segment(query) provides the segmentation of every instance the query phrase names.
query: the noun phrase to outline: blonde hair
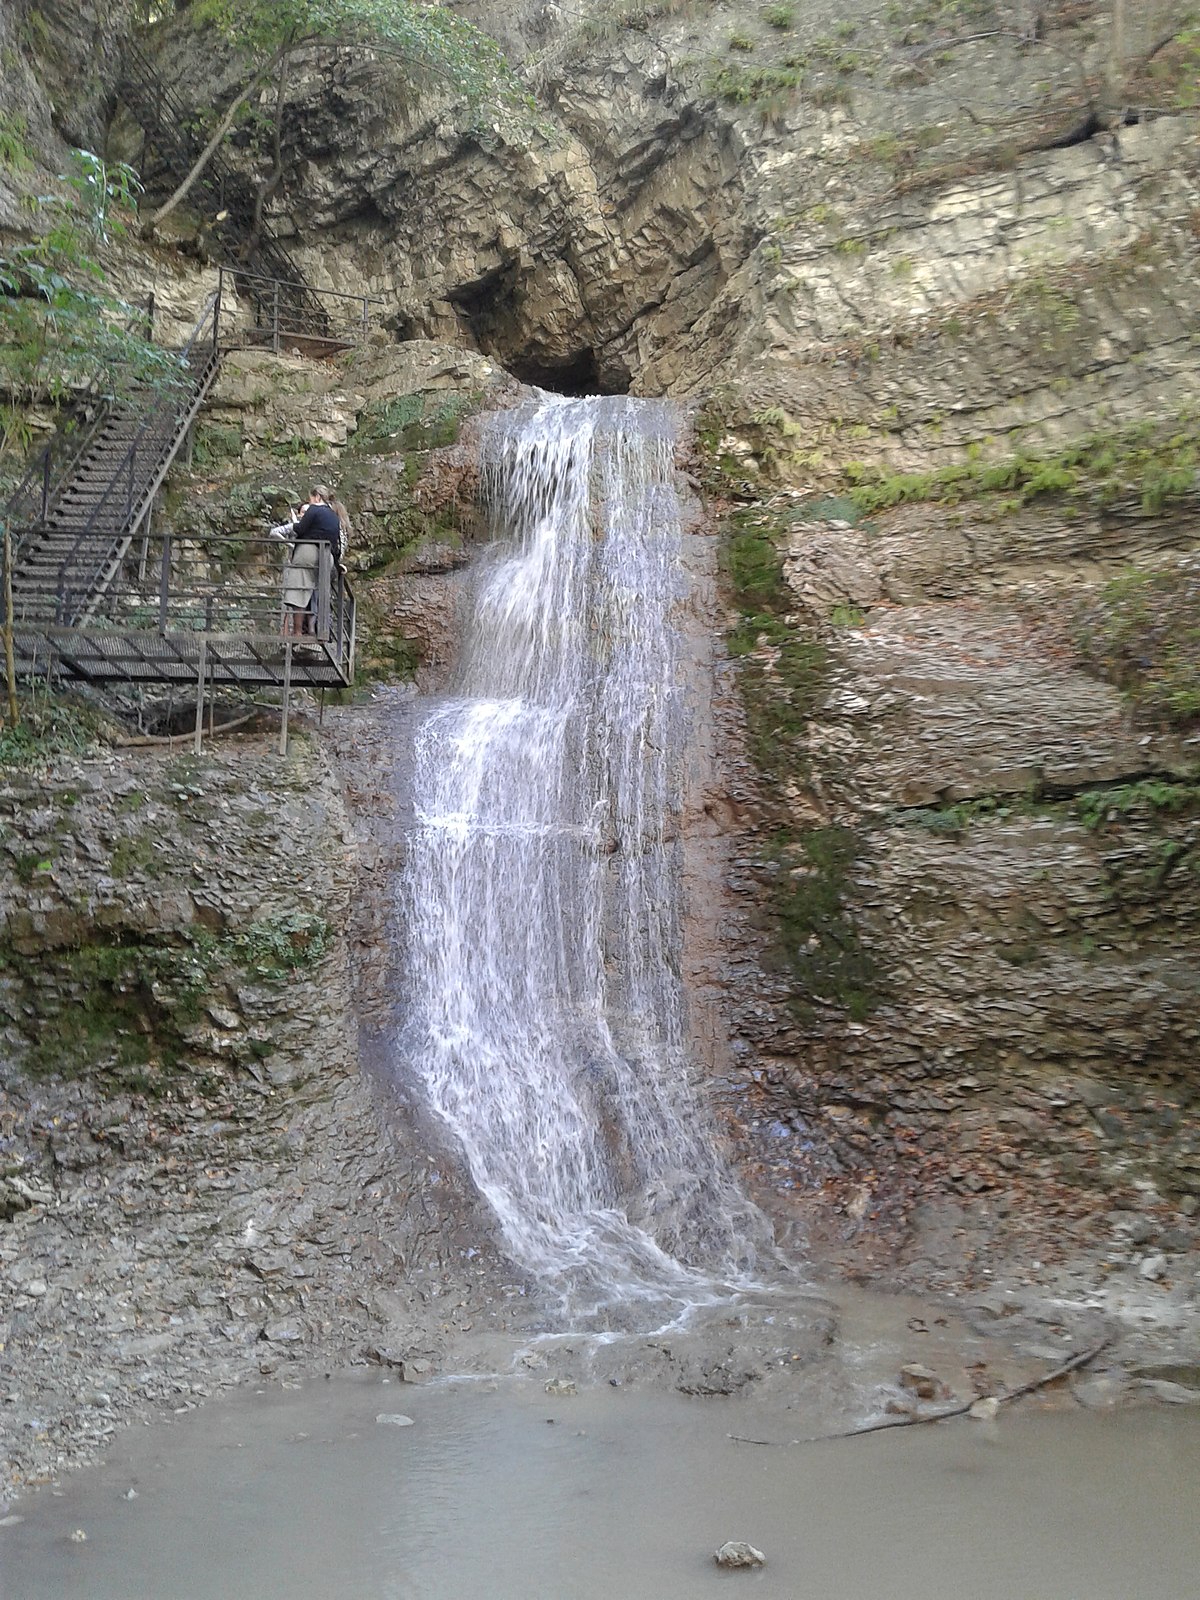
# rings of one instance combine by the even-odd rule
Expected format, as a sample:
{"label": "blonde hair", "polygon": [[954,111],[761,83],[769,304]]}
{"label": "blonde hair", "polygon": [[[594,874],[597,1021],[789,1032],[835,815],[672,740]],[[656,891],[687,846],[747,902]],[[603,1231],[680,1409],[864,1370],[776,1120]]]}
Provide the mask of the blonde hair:
{"label": "blonde hair", "polygon": [[327,504],[330,503],[330,492],[328,488],[318,485],[310,489],[310,498],[315,498]]}

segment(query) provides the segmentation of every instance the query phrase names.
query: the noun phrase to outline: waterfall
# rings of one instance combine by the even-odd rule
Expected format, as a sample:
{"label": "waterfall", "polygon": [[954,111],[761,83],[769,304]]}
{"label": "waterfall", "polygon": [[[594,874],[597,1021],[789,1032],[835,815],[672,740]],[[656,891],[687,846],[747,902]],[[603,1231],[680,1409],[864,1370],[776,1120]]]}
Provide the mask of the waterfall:
{"label": "waterfall", "polygon": [[748,1267],[763,1224],[718,1157],[709,1117],[690,1079],[681,976],[681,783],[687,725],[673,616],[685,590],[671,410],[662,403],[611,398],[571,401],[551,398],[493,419],[483,447],[482,479],[497,538],[479,563],[463,654],[451,692],[423,714],[414,743],[414,816],[402,888],[410,955],[401,1058],[410,1063],[498,1221],[504,1249],[561,1299],[575,1320],[648,1300],[699,1304]]}

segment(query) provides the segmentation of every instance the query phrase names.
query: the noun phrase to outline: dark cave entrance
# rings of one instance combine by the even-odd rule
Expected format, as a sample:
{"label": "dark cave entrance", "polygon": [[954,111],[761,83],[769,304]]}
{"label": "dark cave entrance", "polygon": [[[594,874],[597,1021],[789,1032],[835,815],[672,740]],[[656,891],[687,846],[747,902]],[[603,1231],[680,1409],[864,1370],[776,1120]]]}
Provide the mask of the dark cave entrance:
{"label": "dark cave entrance", "polygon": [[523,296],[519,265],[515,261],[499,267],[472,283],[460,285],[447,296],[481,351],[505,366],[519,381],[555,393],[575,397],[628,393],[632,377],[623,362],[607,359],[592,346],[581,344],[564,355],[552,355],[520,329],[522,320],[516,312]]}
{"label": "dark cave entrance", "polygon": [[625,394],[629,392],[630,376],[624,369],[609,367],[602,374],[593,348],[585,348],[565,361],[552,363],[517,356],[505,357],[505,365],[523,383],[566,396],[581,397],[608,394]]}

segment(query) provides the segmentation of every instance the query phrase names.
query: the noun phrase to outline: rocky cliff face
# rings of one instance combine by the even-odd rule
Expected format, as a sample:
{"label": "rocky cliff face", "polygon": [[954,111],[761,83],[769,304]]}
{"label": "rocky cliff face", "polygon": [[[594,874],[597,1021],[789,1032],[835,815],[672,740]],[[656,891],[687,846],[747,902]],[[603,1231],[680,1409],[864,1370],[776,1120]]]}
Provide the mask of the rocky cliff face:
{"label": "rocky cliff face", "polygon": [[[508,6],[479,12],[521,54],[546,116],[521,142],[412,96],[384,66],[348,52],[313,57],[294,74],[284,125],[287,173],[274,218],[317,283],[382,296],[386,326],[408,343],[326,371],[250,358],[230,364],[176,516],[265,515],[264,486],[293,494],[311,465],[334,460],[361,513],[381,671],[411,660],[403,635],[440,671],[453,653],[453,584],[470,494],[470,451],[449,445],[463,417],[504,395],[499,367],[560,387],[678,394],[698,409],[696,468],[724,530],[731,671],[726,706],[729,957],[725,997],[735,1051],[734,1095],[765,1178],[878,1236],[924,1192],[996,1197],[1014,1213],[1085,1220],[1112,1200],[1195,1211],[1197,624],[1196,258],[1199,205],[1194,39],[1169,0],[1144,5],[1114,55],[1111,8],[1090,1],[938,0],[908,8],[849,3],[791,7]],[[228,93],[234,70],[181,16],[160,39],[163,64],[199,109]],[[441,486],[413,492],[427,463]]]}

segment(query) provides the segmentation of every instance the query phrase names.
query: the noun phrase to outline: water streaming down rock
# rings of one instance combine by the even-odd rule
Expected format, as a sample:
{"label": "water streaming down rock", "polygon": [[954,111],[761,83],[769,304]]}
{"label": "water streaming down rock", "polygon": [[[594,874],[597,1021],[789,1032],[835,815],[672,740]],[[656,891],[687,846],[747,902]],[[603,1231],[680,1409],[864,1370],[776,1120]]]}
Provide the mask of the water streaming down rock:
{"label": "water streaming down rock", "polygon": [[749,1267],[763,1226],[716,1154],[710,1123],[689,1081],[680,969],[680,783],[686,724],[672,615],[683,590],[680,512],[674,485],[674,419],[667,405],[644,400],[545,401],[495,419],[484,447],[483,479],[499,542],[481,563],[455,694],[426,713],[416,734],[413,828],[403,886],[411,938],[409,1010],[401,1054],[415,1064],[435,1111],[461,1144],[474,1181],[496,1212],[507,1252],[562,1297],[575,1317],[645,1299],[699,1302]]}

